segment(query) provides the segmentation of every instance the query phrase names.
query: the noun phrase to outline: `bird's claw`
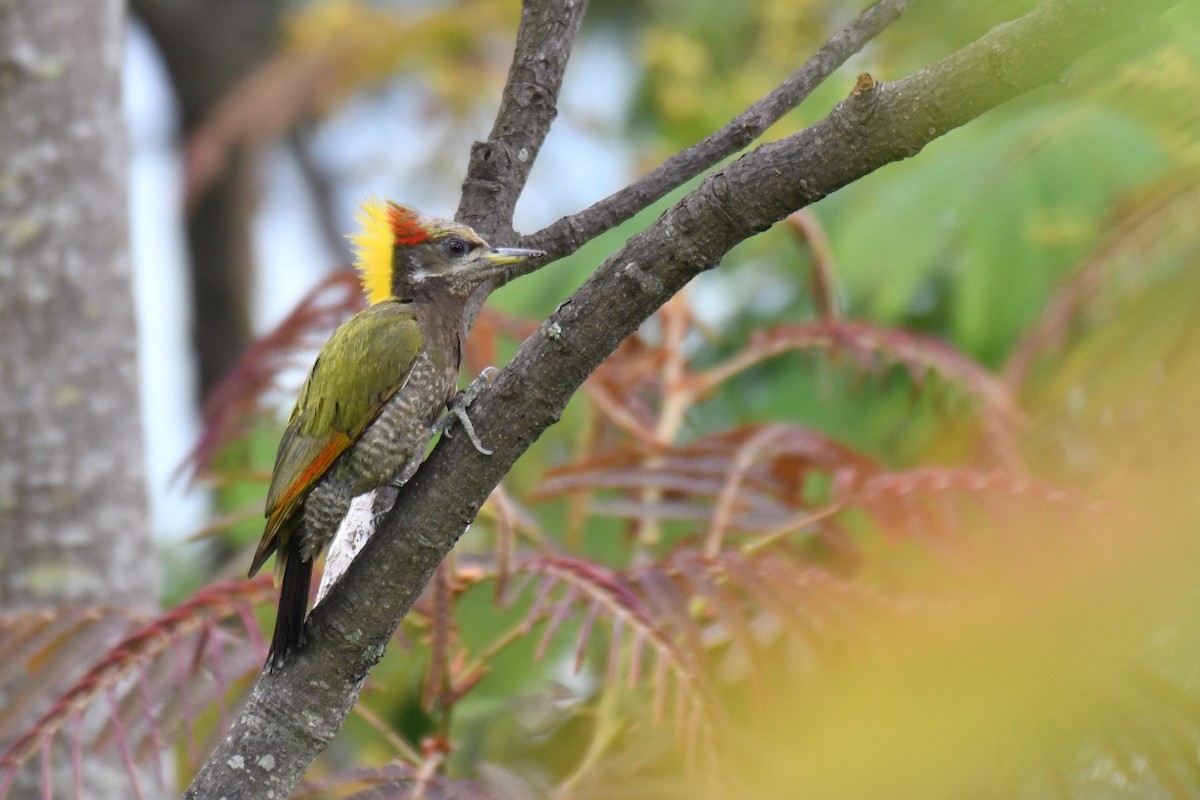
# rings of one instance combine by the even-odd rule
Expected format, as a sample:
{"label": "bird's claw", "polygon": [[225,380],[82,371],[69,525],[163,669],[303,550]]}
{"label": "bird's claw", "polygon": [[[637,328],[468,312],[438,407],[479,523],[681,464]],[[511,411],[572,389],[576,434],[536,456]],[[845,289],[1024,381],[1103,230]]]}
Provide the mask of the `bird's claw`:
{"label": "bird's claw", "polygon": [[450,420],[456,419],[466,432],[471,443],[479,453],[489,456],[493,454],[494,450],[485,447],[474,429],[473,425],[466,411],[465,405],[456,397],[448,407],[449,412],[446,418],[447,424],[442,427],[443,435],[453,438],[448,429]]}
{"label": "bird's claw", "polygon": [[485,447],[476,432],[466,410],[477,398],[479,394],[499,372],[497,368],[489,366],[473,379],[466,389],[458,393],[447,406],[448,413],[434,426],[434,430],[452,438],[449,428],[454,420],[458,421],[466,432],[469,439],[477,451],[484,455],[492,455],[495,451]]}

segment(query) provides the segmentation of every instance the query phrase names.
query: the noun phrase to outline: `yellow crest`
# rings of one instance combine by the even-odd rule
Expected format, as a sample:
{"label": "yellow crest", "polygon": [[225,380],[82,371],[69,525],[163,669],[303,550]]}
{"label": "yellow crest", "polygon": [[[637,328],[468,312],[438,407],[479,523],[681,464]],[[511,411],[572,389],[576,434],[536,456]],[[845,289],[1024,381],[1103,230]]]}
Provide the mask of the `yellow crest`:
{"label": "yellow crest", "polygon": [[369,303],[374,304],[391,299],[395,246],[411,246],[428,240],[429,236],[417,211],[395,203],[372,197],[363,201],[356,219],[360,226],[360,231],[349,236],[355,251],[355,264]]}
{"label": "yellow crest", "polygon": [[355,266],[359,273],[364,292],[371,305],[387,300],[391,295],[392,268],[394,245],[394,240],[388,216],[388,204],[372,196],[362,202],[355,219],[359,224],[359,232],[348,236],[355,250]]}

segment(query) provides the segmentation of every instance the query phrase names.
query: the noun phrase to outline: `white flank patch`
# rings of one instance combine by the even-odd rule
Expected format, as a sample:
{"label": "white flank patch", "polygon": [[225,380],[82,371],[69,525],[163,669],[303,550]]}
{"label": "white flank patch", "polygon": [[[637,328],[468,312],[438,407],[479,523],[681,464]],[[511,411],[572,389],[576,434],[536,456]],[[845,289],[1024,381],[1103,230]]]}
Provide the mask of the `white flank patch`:
{"label": "white flank patch", "polygon": [[376,492],[372,491],[354,498],[346,516],[342,521],[331,545],[325,563],[325,567],[314,606],[320,603],[332,587],[343,575],[351,562],[373,534],[375,529],[374,503]]}

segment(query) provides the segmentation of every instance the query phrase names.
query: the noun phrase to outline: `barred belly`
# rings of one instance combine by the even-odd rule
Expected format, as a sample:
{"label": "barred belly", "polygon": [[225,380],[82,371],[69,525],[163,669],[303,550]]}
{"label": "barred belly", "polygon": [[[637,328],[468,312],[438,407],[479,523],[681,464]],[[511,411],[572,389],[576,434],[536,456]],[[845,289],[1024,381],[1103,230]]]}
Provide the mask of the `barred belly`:
{"label": "barred belly", "polygon": [[334,536],[354,497],[384,486],[400,486],[409,480],[421,463],[432,434],[432,428],[453,396],[457,386],[457,370],[438,369],[427,354],[417,356],[406,384],[384,405],[379,415],[356,443],[349,448],[318,483],[305,502],[302,541],[302,559],[311,560]]}

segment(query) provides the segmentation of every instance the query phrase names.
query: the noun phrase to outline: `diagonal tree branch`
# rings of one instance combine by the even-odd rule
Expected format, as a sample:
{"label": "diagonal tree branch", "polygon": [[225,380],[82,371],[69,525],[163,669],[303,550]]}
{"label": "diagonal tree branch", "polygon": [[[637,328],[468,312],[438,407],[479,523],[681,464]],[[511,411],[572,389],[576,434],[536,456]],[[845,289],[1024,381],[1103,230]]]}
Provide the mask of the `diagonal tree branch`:
{"label": "diagonal tree branch", "polygon": [[552,259],[565,257],[579,249],[582,245],[633,216],[667,194],[727,157],[747,147],[785,114],[799,105],[832,73],[903,14],[912,0],[878,0],[838,32],[807,61],[774,90],[739,114],[723,127],[695,145],[676,154],[636,181],[580,212],[560,219],[542,230],[523,238],[520,246],[546,250]]}
{"label": "diagonal tree branch", "polygon": [[496,451],[490,458],[478,455],[464,437],[442,440],[411,482],[402,488],[396,504],[344,577],[309,619],[308,642],[283,668],[261,676],[237,721],[188,789],[186,798],[286,796],[348,716],[370,667],[378,661],[391,635],[487,496],[519,456],[558,416],[587,375],[656,309],[696,275],[716,265],[730,248],[794,211],[891,162],[913,156],[933,139],[1023,92],[1053,80],[1079,55],[1148,21],[1178,0],[1108,4],[1087,0],[1050,0],[1034,11],[906,79],[889,85],[862,75],[853,92],[823,120],[800,133],[760,147],[712,175],[602,265],[520,349],[510,364],[478,399],[471,412],[479,435]]}
{"label": "diagonal tree branch", "polygon": [[456,218],[477,230],[489,241],[506,244],[515,238],[512,223],[514,210],[538,154],[557,112],[557,101],[568,59],[580,29],[588,0],[525,0],[513,59],[496,120],[487,141],[474,143]]}

